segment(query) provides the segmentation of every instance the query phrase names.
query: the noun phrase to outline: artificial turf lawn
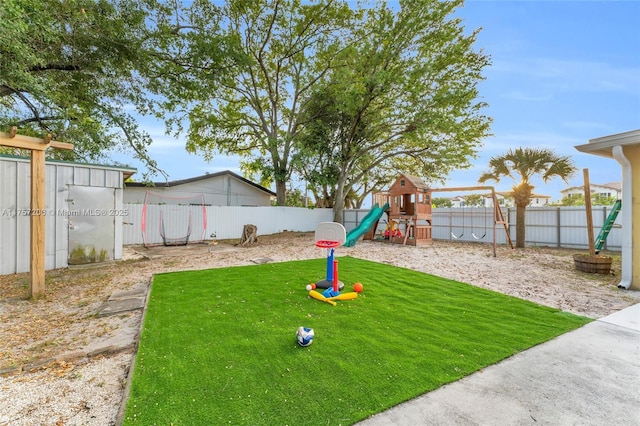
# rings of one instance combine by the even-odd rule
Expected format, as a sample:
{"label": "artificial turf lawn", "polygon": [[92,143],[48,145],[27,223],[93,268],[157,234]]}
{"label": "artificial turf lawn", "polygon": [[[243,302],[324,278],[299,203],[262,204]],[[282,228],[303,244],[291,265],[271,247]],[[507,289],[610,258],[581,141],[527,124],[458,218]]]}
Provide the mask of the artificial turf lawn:
{"label": "artificial turf lawn", "polygon": [[[356,300],[338,302],[336,307],[308,297],[305,287],[308,283],[325,278],[326,260],[322,259],[155,275],[145,316],[124,424],[193,425],[243,424],[250,425],[327,425],[350,424],[463,377],[523,350],[583,325],[591,320],[498,293],[415,271],[348,257],[340,257],[339,278],[350,292],[354,282],[363,282],[364,290]],[[316,338],[311,346],[304,349],[295,343],[295,330],[302,325],[314,328]]]}

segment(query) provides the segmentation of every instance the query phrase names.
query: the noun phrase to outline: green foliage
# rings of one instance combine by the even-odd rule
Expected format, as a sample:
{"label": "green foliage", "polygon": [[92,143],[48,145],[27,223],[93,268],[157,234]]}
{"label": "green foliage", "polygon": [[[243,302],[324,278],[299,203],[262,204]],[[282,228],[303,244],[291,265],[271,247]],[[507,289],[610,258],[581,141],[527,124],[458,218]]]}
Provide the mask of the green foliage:
{"label": "green foliage", "polygon": [[561,201],[560,205],[565,206],[584,206],[585,204],[585,199],[583,194],[571,194],[571,195],[563,197]]}
{"label": "green foliage", "polygon": [[94,263],[100,262],[104,262],[109,259],[109,254],[105,249],[101,249],[99,253],[93,245],[88,246],[78,245],[69,253],[68,263],[72,265],[78,265]]}
{"label": "green foliage", "polygon": [[341,213],[349,192],[361,182],[369,182],[368,191],[378,190],[402,172],[418,175],[429,181],[443,180],[450,170],[469,167],[469,159],[474,157],[482,139],[488,134],[490,119],[481,113],[486,104],[478,101],[477,84],[483,79],[482,69],[489,64],[489,57],[473,50],[476,34],[465,35],[460,20],[450,17],[461,1],[441,2],[418,0],[402,2],[399,12],[378,3],[375,8],[367,9],[350,30],[348,45],[339,54],[334,66],[327,73],[327,78],[316,85],[305,100],[303,112],[306,124],[300,135],[300,147],[296,159],[297,170],[314,186],[321,188],[334,187],[332,195],[336,221],[341,221]]}
{"label": "green foliage", "polygon": [[442,207],[450,208],[453,207],[453,203],[450,198],[444,197],[438,197],[432,199],[432,205],[437,208]]}
{"label": "green foliage", "polygon": [[[307,207],[313,204],[309,202],[308,203],[307,198],[303,192],[299,189],[296,188],[288,191],[287,194],[286,205],[290,207]],[[277,201],[276,204],[277,206]]]}
{"label": "green foliage", "polygon": [[482,195],[478,194],[471,194],[463,197],[464,201],[464,205],[470,207],[483,207],[484,205],[484,199]]}
{"label": "green foliage", "polygon": [[481,183],[491,180],[498,182],[504,177],[508,177],[515,180],[519,179],[519,183],[529,183],[531,177],[535,175],[539,175],[545,183],[553,178],[558,177],[562,179],[566,182],[577,170],[571,158],[567,156],[559,156],[550,149],[542,148],[526,148],[509,149],[506,154],[499,156],[495,156],[490,159],[489,166],[490,170],[482,174],[478,180]]}
{"label": "green foliage", "polygon": [[[559,205],[566,206],[585,206],[585,199],[583,194],[571,194],[571,195],[563,197]],[[616,197],[609,197],[594,193],[591,197],[591,204],[594,206],[609,206],[614,204],[616,200]]]}
{"label": "green foliage", "polygon": [[614,205],[617,199],[615,196],[606,196],[599,194],[595,194],[593,195],[592,196],[592,205],[597,206],[595,205],[601,206]]}
{"label": "green foliage", "polygon": [[217,154],[239,154],[246,163],[244,167],[261,175],[260,181],[275,181],[278,204],[285,205],[286,184],[291,176],[291,157],[295,149],[295,140],[302,125],[298,116],[302,98],[327,71],[341,42],[341,34],[352,13],[345,1],[304,2],[299,0],[231,0],[218,7],[207,1],[202,0],[167,16],[166,19],[190,23],[188,31],[180,32],[170,47],[176,60],[166,64],[173,72],[164,74],[155,88],[168,99],[159,109],[172,111],[167,120],[174,132],[183,131],[182,117],[188,117],[187,148],[190,152],[198,152],[209,158]]}
{"label": "green foliage", "polygon": [[247,175],[264,183],[275,181],[278,204],[285,205],[286,185],[294,172],[308,182],[320,206],[361,205],[364,197],[390,183],[400,170],[442,180],[451,169],[469,167],[469,160],[488,131],[489,119],[482,114],[476,86],[489,58],[472,50],[476,34],[465,35],[460,21],[450,17],[461,1],[414,0],[402,2],[399,12],[381,2],[357,4],[341,1],[262,0],[258,1],[232,0],[219,7],[203,0],[165,15],[171,29],[189,21],[189,31],[179,31],[168,47],[174,60],[167,62],[153,89],[167,99],[157,106],[157,115],[167,110],[167,123],[176,135],[184,130],[182,118],[188,117],[187,149],[210,158],[217,154],[240,154]]}
{"label": "green foliage", "polygon": [[506,177],[520,181],[513,188],[511,193],[516,207],[516,247],[523,248],[525,240],[525,220],[526,206],[530,203],[534,187],[530,182],[532,176],[539,175],[545,183],[557,176],[566,182],[577,170],[570,157],[557,155],[550,149],[524,147],[526,148],[509,149],[505,155],[492,157],[489,162],[489,170],[481,175],[478,180],[480,184],[492,180],[499,182],[502,178]]}
{"label": "green foliage", "polygon": [[156,4],[153,0],[3,0],[0,12],[0,128],[18,127],[19,133],[39,137],[50,132],[55,140],[74,143],[75,151],[50,150],[49,155],[70,159],[100,160],[112,148],[132,150],[136,157],[146,162],[151,170],[155,170],[155,164],[147,155],[146,148],[151,142],[149,135],[139,130],[136,122],[126,111],[132,104],[140,109],[145,102],[145,77],[149,74],[151,61],[148,46],[153,38],[146,21]]}
{"label": "green foliage", "polygon": [[[323,277],[326,261],[322,259],[155,275],[151,290],[123,424],[274,425],[323,425],[352,424],[373,414],[452,382],[528,348],[583,325],[591,320],[476,287],[410,270],[348,257],[340,257],[340,277],[349,288],[355,280],[364,283],[364,292],[355,300],[339,302],[335,307],[308,297],[305,284]],[[302,325],[315,328],[315,342],[306,349],[295,343],[295,330]]]}

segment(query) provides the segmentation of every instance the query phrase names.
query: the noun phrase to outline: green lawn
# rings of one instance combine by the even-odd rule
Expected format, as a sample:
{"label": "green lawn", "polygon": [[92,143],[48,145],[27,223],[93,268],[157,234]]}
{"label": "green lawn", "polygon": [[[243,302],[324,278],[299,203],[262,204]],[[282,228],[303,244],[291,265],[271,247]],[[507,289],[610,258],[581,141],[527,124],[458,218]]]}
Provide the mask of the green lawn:
{"label": "green lawn", "polygon": [[[355,300],[338,302],[336,307],[308,297],[305,284],[324,278],[326,260],[322,259],[155,275],[143,327],[124,424],[165,425],[343,425],[350,424],[460,378],[528,348],[583,325],[591,320],[465,284],[405,269],[348,257],[341,257],[339,275],[349,291],[355,281],[364,283],[364,292]],[[306,349],[295,343],[295,330],[302,325],[315,328],[315,342]]]}

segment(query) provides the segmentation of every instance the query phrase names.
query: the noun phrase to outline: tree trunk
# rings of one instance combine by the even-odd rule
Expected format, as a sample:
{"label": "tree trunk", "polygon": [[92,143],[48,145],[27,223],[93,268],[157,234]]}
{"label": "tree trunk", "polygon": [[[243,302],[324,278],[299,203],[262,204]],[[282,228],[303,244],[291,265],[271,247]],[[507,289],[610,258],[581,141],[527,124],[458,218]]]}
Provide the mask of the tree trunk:
{"label": "tree trunk", "polygon": [[254,243],[258,243],[257,232],[257,226],[250,224],[246,224],[248,225],[244,225],[243,230],[242,236],[239,244],[243,246]]}
{"label": "tree trunk", "polygon": [[[341,177],[338,182],[335,192],[334,203],[333,212],[334,210],[334,222],[342,224],[343,222],[343,211],[345,207],[345,199],[346,197],[344,191],[344,178]],[[344,176],[344,172],[342,175]]]}
{"label": "tree trunk", "polygon": [[342,225],[343,221],[344,199],[336,199],[336,201],[333,208],[334,214],[334,222],[340,223]]}
{"label": "tree trunk", "polygon": [[529,205],[533,191],[533,186],[526,182],[521,182],[518,186],[514,187],[512,193],[516,207],[516,248],[525,248],[525,235],[526,231],[525,224],[525,219],[526,207]]}
{"label": "tree trunk", "polygon": [[282,181],[276,180],[275,184],[276,186],[276,190],[277,204],[280,206],[286,206],[286,182]]}
{"label": "tree trunk", "polygon": [[525,219],[526,205],[516,205],[516,248],[524,248],[525,246],[526,229],[525,224]]}

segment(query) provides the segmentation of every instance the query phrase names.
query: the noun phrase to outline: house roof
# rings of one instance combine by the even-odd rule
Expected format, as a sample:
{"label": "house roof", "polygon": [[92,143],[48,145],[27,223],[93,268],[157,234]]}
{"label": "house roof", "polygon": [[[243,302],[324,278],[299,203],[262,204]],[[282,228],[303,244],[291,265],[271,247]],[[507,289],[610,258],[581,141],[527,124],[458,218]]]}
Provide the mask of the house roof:
{"label": "house roof", "polygon": [[276,193],[237,174],[229,170],[207,174],[190,178],[172,181],[146,183],[138,182],[127,182],[126,187],[147,187],[151,186],[158,187],[174,187],[185,184],[198,181],[229,175],[272,196],[276,196]]}
{"label": "house roof", "polygon": [[[499,195],[505,197],[511,197],[512,192],[499,191],[495,191],[496,195]],[[537,194],[533,193],[530,198],[551,198],[551,196],[542,194]],[[491,197],[491,194],[487,194],[486,197]]]}

